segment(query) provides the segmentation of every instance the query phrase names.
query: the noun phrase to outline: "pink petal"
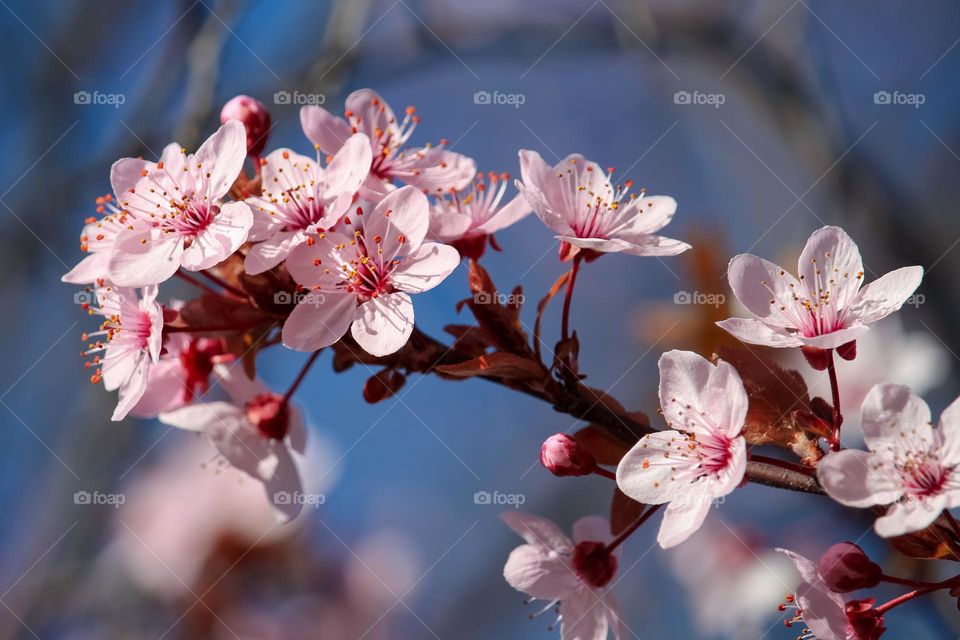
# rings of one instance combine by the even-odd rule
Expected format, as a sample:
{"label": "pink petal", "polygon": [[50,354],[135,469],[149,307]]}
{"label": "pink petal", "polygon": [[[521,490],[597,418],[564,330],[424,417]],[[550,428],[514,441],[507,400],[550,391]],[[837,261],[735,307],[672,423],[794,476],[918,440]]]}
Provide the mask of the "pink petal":
{"label": "pink petal", "polygon": [[272,507],[277,521],[281,523],[288,522],[297,517],[303,508],[303,501],[297,498],[303,494],[303,487],[300,475],[292,456],[285,446],[273,441],[273,454],[276,460],[272,473],[268,477],[262,478],[267,498]]}
{"label": "pink petal", "polygon": [[957,398],[942,412],[939,423],[943,447],[941,451],[941,459],[945,465],[960,467],[960,398]]}
{"label": "pink petal", "polygon": [[740,340],[749,344],[774,347],[795,347],[804,345],[803,341],[779,328],[773,328],[759,320],[751,318],[732,318],[715,323]]}
{"label": "pink petal", "polygon": [[904,267],[888,273],[864,286],[852,304],[849,312],[855,319],[864,324],[875,322],[898,310],[912,295],[921,282],[924,269],[920,266]]}
{"label": "pink petal", "polygon": [[240,173],[247,154],[246,147],[246,133],[244,125],[240,121],[232,120],[224,124],[203,143],[192,159],[191,171],[197,170],[198,174],[204,176],[205,194],[211,202],[218,200],[227,193]]}
{"label": "pink petal", "polygon": [[564,598],[578,586],[579,582],[572,570],[569,559],[560,555],[544,546],[527,544],[518,547],[511,552],[503,570],[504,577],[512,587],[533,597],[548,600],[555,600]]}
{"label": "pink petal", "polygon": [[657,539],[660,546],[665,549],[673,547],[683,542],[699,529],[705,520],[712,505],[713,496],[709,492],[709,484],[703,481],[691,485],[691,489],[683,498],[670,502],[664,514]]}
{"label": "pink petal", "polygon": [[400,292],[378,296],[360,305],[358,315],[351,328],[351,334],[360,346],[368,353],[375,356],[384,356],[396,352],[405,345],[413,330],[414,324],[414,311],[411,299],[407,293]]}
{"label": "pink petal", "polygon": [[463,237],[468,231],[472,231],[473,219],[469,214],[453,210],[436,203],[430,210],[430,222],[429,231],[431,236],[445,242],[457,240]]}
{"label": "pink petal", "polygon": [[217,401],[191,404],[169,412],[161,413],[158,419],[165,424],[189,431],[204,432],[213,425],[244,419],[242,408],[229,402]]}
{"label": "pink petal", "polygon": [[[406,186],[387,194],[379,203],[373,211],[365,214],[363,222],[364,236],[371,241],[378,235],[381,239],[381,248],[384,256],[392,256],[402,251],[401,255],[411,253],[417,250],[424,239],[430,223],[429,204],[425,195],[414,187]],[[400,236],[404,238],[401,244]]]}
{"label": "pink petal", "polygon": [[394,163],[392,170],[406,183],[426,192],[439,193],[453,189],[458,191],[467,187],[476,175],[476,165],[474,160],[462,154],[456,153],[440,147],[405,149],[405,156]]}
{"label": "pink petal", "polygon": [[647,235],[655,233],[667,225],[672,219],[677,209],[677,203],[675,199],[669,196],[652,195],[638,198],[627,205],[632,211],[630,215],[630,222],[621,231],[618,235],[626,236],[643,234]]}
{"label": "pink petal", "polygon": [[611,533],[609,520],[603,516],[595,515],[585,517],[576,521],[573,526],[573,539],[575,543],[586,541],[595,541],[605,543],[609,542],[614,538]]}
{"label": "pink petal", "polygon": [[111,254],[109,251],[100,251],[98,252],[92,252],[87,255],[72,269],[61,277],[62,282],[81,285],[91,284],[100,279],[108,279],[108,271]]}
{"label": "pink petal", "polygon": [[776,550],[788,556],[794,563],[803,581],[796,590],[797,601],[803,612],[803,622],[817,638],[843,640],[847,639],[847,624],[844,598],[839,594],[831,592],[820,577],[816,565],[802,556],[786,549]]}
{"label": "pink petal", "polygon": [[745,475],[747,462],[747,451],[746,440],[742,437],[736,437],[730,445],[729,451],[730,459],[725,468],[716,476],[711,479],[711,495],[716,498],[728,495],[740,486]]}
{"label": "pink petal", "polygon": [[183,266],[189,270],[198,271],[210,268],[220,263],[236,251],[246,240],[253,223],[253,214],[249,206],[244,202],[230,202],[223,205],[211,223],[195,237],[189,247],[185,249],[182,259]]}
{"label": "pink petal", "polygon": [[131,415],[144,418],[153,418],[162,413],[169,412],[184,405],[186,401],[184,397],[185,386],[183,369],[178,359],[165,359],[150,368],[147,387],[144,394],[130,412]]}
{"label": "pink petal", "polygon": [[[147,388],[149,370],[151,366],[147,354],[140,350],[135,357],[133,369],[119,386],[118,403],[112,416],[112,421],[118,421],[123,419],[141,399]],[[103,367],[104,373],[110,364],[105,361]]]}
{"label": "pink petal", "polygon": [[141,158],[121,158],[111,166],[110,175],[111,186],[114,194],[121,198],[125,197],[129,190],[134,187],[141,177],[141,173],[148,163]]}
{"label": "pink petal", "polygon": [[721,432],[729,437],[736,437],[742,429],[746,414],[748,401],[741,379],[733,367],[722,361],[717,365],[691,351],[672,350],[660,356],[658,365],[660,374],[659,397],[663,414],[670,427],[679,430],[689,430],[701,421],[691,421],[688,413],[706,414],[708,418]]}
{"label": "pink petal", "polygon": [[861,406],[861,426],[865,442],[872,451],[902,451],[907,443],[916,450],[924,450],[934,445],[934,438],[930,410],[927,404],[904,385],[888,384],[877,384],[868,393]]}
{"label": "pink petal", "polygon": [[351,196],[358,191],[361,185],[369,173],[372,161],[372,153],[370,140],[363,133],[358,133],[351,136],[336,153],[325,169],[324,176],[326,190],[325,197],[331,197],[343,193]]}
{"label": "pink petal", "polygon": [[863,325],[856,325],[847,328],[816,336],[810,337],[798,336],[803,345],[824,349],[833,349],[863,336],[870,328]]}
{"label": "pink petal", "polygon": [[347,331],[358,315],[357,298],[354,294],[341,291],[311,291],[293,310],[283,326],[282,333],[283,344],[289,348],[301,351],[312,352],[332,344],[341,338]]}
{"label": "pink petal", "polygon": [[278,231],[275,235],[255,245],[250,248],[244,261],[244,268],[246,273],[252,275],[260,274],[273,268],[285,260],[293,249],[305,241],[305,235],[301,232]]}
{"label": "pink petal", "polygon": [[662,504],[686,496],[693,485],[688,482],[672,480],[678,471],[695,468],[700,463],[690,459],[681,458],[678,454],[678,447],[682,452],[689,442],[683,433],[671,429],[644,436],[623,458],[617,468],[616,473],[618,486],[627,495],[637,501],[646,504]]}
{"label": "pink petal", "polygon": [[460,263],[460,254],[452,247],[444,244],[434,243],[423,243],[419,249],[407,256],[395,272],[391,274],[390,281],[397,289],[410,293],[420,293],[438,286]]}
{"label": "pink petal", "polygon": [[120,286],[142,286],[161,283],[171,277],[180,268],[184,247],[183,238],[175,234],[166,235],[158,229],[136,225],[133,229],[125,229],[118,234],[108,268],[110,281]]}
{"label": "pink petal", "polygon": [[924,529],[933,523],[947,506],[947,500],[945,494],[940,494],[920,499],[908,496],[906,499],[891,506],[885,515],[877,519],[875,523],[875,530],[878,535],[887,538],[906,534]]}
{"label": "pink petal", "polygon": [[226,391],[235,404],[242,405],[255,396],[271,392],[269,388],[258,378],[249,378],[243,369],[236,361],[229,364],[215,364],[214,371],[217,381]]}
{"label": "pink petal", "polygon": [[552,520],[517,510],[511,510],[500,514],[500,518],[516,533],[522,537],[528,544],[544,546],[551,550],[561,553],[572,553],[573,543]]}
{"label": "pink petal", "polygon": [[300,113],[301,125],[305,135],[313,144],[318,145],[321,152],[334,155],[352,134],[351,127],[344,119],[331,114],[321,107],[315,106],[306,106],[301,108]]}
{"label": "pink petal", "polygon": [[375,90],[364,88],[353,92],[345,99],[345,108],[359,118],[358,130],[366,134],[371,141],[376,140],[378,130],[387,135],[395,134],[398,129],[397,118],[388,103]]}
{"label": "pink petal", "polygon": [[605,607],[599,596],[593,589],[582,587],[563,600],[560,605],[561,625],[561,640],[607,640],[609,625]]}
{"label": "pink petal", "polygon": [[570,225],[561,213],[564,202],[563,184],[556,171],[544,162],[539,153],[529,150],[521,150],[519,153],[522,182],[518,181],[516,185],[518,189],[527,200],[534,212],[550,229],[560,234],[573,234]]}
{"label": "pink petal", "polygon": [[506,228],[516,223],[528,215],[532,210],[528,201],[522,194],[517,194],[512,200],[502,207],[492,216],[485,222],[476,228],[477,232],[490,235]]}
{"label": "pink petal", "polygon": [[730,286],[738,300],[753,314],[769,325],[788,328],[798,328],[797,313],[806,313],[793,298],[803,294],[804,288],[795,277],[776,264],[749,254],[739,254],[731,260],[728,267],[728,279]]}
{"label": "pink petal", "polygon": [[291,276],[298,284],[308,287],[322,285],[324,289],[334,290],[342,275],[340,268],[345,259],[336,247],[344,245],[349,246],[353,239],[339,232],[327,232],[324,238],[319,239],[311,245],[306,243],[300,244],[291,251],[286,260],[286,266]]}
{"label": "pink petal", "polygon": [[[862,283],[863,277],[863,265],[858,247],[844,230],[835,226],[825,226],[813,233],[808,240],[798,262],[798,274],[810,293],[816,292],[815,286],[818,281],[830,292],[830,304],[837,309],[845,309],[855,297]],[[808,295],[812,299],[817,299],[817,295]],[[833,284],[827,285],[832,280]]]}
{"label": "pink petal", "polygon": [[871,506],[885,504],[897,500],[903,493],[898,474],[887,461],[876,454],[849,449],[828,454],[818,465],[817,474],[819,481],[830,497],[844,505],[863,508]]}

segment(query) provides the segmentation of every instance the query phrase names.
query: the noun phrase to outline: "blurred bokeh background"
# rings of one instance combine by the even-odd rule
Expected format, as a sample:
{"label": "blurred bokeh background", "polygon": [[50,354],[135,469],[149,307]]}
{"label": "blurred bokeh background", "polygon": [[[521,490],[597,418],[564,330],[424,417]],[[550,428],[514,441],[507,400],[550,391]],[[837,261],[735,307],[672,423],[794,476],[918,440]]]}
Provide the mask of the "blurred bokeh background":
{"label": "blurred bokeh background", "polygon": [[[668,234],[696,245],[688,256],[663,260],[608,256],[584,270],[572,311],[590,383],[653,414],[658,353],[677,346],[709,351],[719,337],[708,326],[730,310],[724,268],[730,255],[748,250],[790,264],[813,228],[842,224],[859,241],[869,278],[897,266],[922,263],[928,272],[914,303],[876,329],[840,374],[851,400],[882,379],[913,383],[938,411],[956,396],[960,325],[960,218],[954,213],[960,156],[960,4],[947,1],[486,0],[220,1],[0,0],[0,141],[0,209],[4,360],[0,384],[0,638],[79,639],[550,638],[548,614],[529,622],[522,596],[502,581],[502,565],[518,540],[497,518],[498,507],[474,502],[476,491],[518,495],[524,508],[568,525],[583,515],[608,512],[611,486],[604,478],[558,481],[534,463],[543,437],[578,426],[538,401],[484,383],[413,379],[398,398],[368,406],[359,393],[368,373],[360,368],[335,376],[325,355],[298,396],[311,422],[310,486],[326,500],[286,528],[273,525],[257,486],[204,464],[213,456],[195,437],[146,421],[109,422],[114,398],[88,383],[79,356],[81,332],[91,325],[60,276],[80,258],[77,237],[98,196],[109,190],[108,165],[125,154],[152,158],[172,139],[191,149],[215,128],[220,105],[239,92],[266,101],[276,122],[270,145],[309,151],[299,126],[297,101],[320,100],[338,114],[347,92],[372,86],[397,109],[415,104],[423,120],[412,142],[446,139],[485,169],[518,173],[517,149],[532,147],[552,162],[576,150],[681,205]],[[654,526],[628,540],[616,592],[635,638],[788,638],[797,634],[779,625],[776,604],[794,585],[790,572],[768,549],[774,542],[814,555],[835,541],[852,538],[896,569],[919,574],[932,570],[892,553],[869,532],[870,518],[842,518],[826,500],[749,486],[715,509],[704,532],[671,553],[654,549]],[[533,216],[497,237],[504,251],[487,255],[485,264],[502,288],[519,284],[536,301],[562,271],[551,235]],[[889,617],[890,638],[955,638],[960,631],[954,603],[925,598]],[[453,305],[466,294],[462,270],[417,302],[417,322],[434,335],[457,319]],[[278,389],[290,384],[304,356],[275,349],[261,357],[260,374]],[[78,504],[77,491],[122,496],[123,505]],[[546,335],[556,339],[558,319],[551,315]],[[188,295],[176,283],[165,294]]]}

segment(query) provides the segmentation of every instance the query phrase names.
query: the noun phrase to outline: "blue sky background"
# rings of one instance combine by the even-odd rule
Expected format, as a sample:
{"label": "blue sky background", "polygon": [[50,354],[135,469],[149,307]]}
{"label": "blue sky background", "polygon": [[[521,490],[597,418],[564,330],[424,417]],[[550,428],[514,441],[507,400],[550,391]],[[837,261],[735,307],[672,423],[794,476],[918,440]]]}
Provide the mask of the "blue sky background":
{"label": "blue sky background", "polygon": [[[0,637],[79,637],[104,622],[76,596],[107,544],[110,511],[78,508],[71,499],[77,489],[119,490],[182,435],[153,422],[109,423],[113,399],[87,383],[78,355],[80,333],[91,326],[58,278],[80,258],[76,239],[97,195],[107,192],[109,164],[122,155],[154,156],[171,139],[192,148],[215,128],[220,105],[239,92],[267,101],[277,123],[270,144],[308,151],[294,106],[272,104],[275,91],[322,93],[335,113],[354,88],[374,87],[398,110],[413,103],[423,119],[412,142],[447,139],[484,169],[518,174],[517,149],[537,149],[549,162],[578,151],[657,193],[674,195],[680,207],[667,235],[708,243],[722,257],[748,250],[774,259],[797,251],[813,228],[840,223],[856,238],[873,275],[906,264],[924,264],[926,304],[901,312],[909,329],[931,333],[947,354],[960,350],[956,191],[960,149],[960,6],[950,2],[738,2],[496,1],[248,2],[34,2],[0,1],[0,146],[0,216],[5,366],[0,371],[0,502],[7,514],[0,527]],[[497,508],[474,504],[473,493],[482,490],[524,495],[526,510],[549,515],[566,527],[582,515],[607,512],[611,483],[601,478],[560,481],[533,464],[543,437],[575,424],[542,403],[480,381],[454,383],[431,378],[411,378],[402,398],[367,406],[359,395],[367,370],[334,375],[326,354],[299,394],[314,431],[332,444],[338,479],[310,529],[311,543],[333,555],[371,530],[399,530],[410,540],[424,578],[396,612],[388,622],[395,637],[473,638],[548,638],[547,619],[527,620],[521,597],[501,579],[502,564],[518,540],[496,517]],[[683,261],[607,256],[584,269],[572,309],[589,383],[653,414],[658,354],[677,345],[649,334],[644,312],[696,287]],[[774,539],[812,553],[869,528],[867,518],[835,530],[836,512],[823,500],[750,487],[729,498],[715,517],[762,528]],[[650,551],[616,588],[639,638],[708,637],[691,626],[688,604],[659,551]],[[485,265],[503,289],[519,283],[533,301],[562,273],[551,234],[533,216],[498,236],[504,253],[487,255]],[[435,336],[457,319],[453,307],[467,292],[464,268],[435,290],[416,299],[417,324]],[[955,638],[958,627],[924,600],[905,607],[890,618],[891,637]],[[286,388],[304,356],[276,349],[262,357],[261,374],[277,388]],[[180,614],[141,603],[129,612],[141,637],[158,637]],[[676,91],[723,94],[720,108],[674,103]],[[626,543],[624,568],[654,544],[651,526]],[[124,95],[121,106],[74,104],[78,90]],[[475,104],[477,90],[523,95],[521,106]],[[928,394],[936,413],[958,394],[954,375]],[[921,106],[876,104],[877,91],[923,95]],[[870,534],[861,543],[883,555],[886,547]],[[546,324],[550,341],[558,337],[558,317]],[[796,635],[775,626],[766,639]],[[714,292],[728,292],[719,270]],[[169,295],[189,295],[174,282]],[[523,316],[532,327],[532,303]]]}

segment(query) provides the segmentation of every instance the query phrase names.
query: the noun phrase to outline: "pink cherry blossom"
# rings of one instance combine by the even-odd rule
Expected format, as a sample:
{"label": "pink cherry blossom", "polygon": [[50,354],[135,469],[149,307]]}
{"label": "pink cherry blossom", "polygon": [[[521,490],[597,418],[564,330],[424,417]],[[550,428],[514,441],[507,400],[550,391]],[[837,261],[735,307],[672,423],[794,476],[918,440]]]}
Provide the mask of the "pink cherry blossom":
{"label": "pink cherry blossom", "polygon": [[793,617],[786,621],[787,626],[804,625],[803,634],[797,637],[807,640],[877,640],[884,632],[883,617],[873,609],[874,599],[848,601],[840,594],[831,591],[820,575],[816,563],[794,552],[784,549],[777,549],[792,560],[801,577],[801,582],[793,596],[788,597],[787,605],[780,608],[793,612]]}
{"label": "pink cherry blossom", "polygon": [[[527,542],[512,551],[504,568],[504,577],[512,587],[529,595],[534,600],[539,599],[549,601],[541,613],[559,606],[560,635],[562,640],[604,640],[610,631],[617,640],[629,637],[629,633],[620,615],[618,605],[609,590],[609,583],[616,569],[619,547],[604,555],[602,550],[612,539],[607,519],[599,516],[590,516],[577,521],[573,528],[573,540],[569,539],[552,521],[516,510],[500,515],[506,524]],[[582,553],[599,549],[601,553]]]}
{"label": "pink cherry blossom", "polygon": [[488,176],[488,181],[484,183],[483,174],[479,174],[472,187],[461,192],[452,191],[437,198],[431,208],[430,235],[455,247],[462,255],[476,259],[482,255],[488,241],[493,242],[492,237],[495,232],[502,230],[522,219],[532,211],[523,194],[517,195],[501,207],[510,177],[506,174],[499,175],[492,172]]}
{"label": "pink cherry blossom", "polygon": [[125,286],[141,286],[161,283],[182,267],[191,271],[208,269],[222,262],[245,242],[253,221],[252,212],[247,204],[240,202],[222,202],[241,170],[246,154],[246,133],[240,121],[232,120],[222,126],[192,155],[174,151],[168,146],[157,165],[146,173],[121,200],[123,208],[134,216],[132,223],[118,234],[109,263],[109,277],[112,282]]}
{"label": "pink cherry blossom", "polygon": [[112,165],[110,175],[112,192],[96,199],[98,217],[87,218],[81,237],[81,250],[89,255],[60,279],[64,282],[78,284],[90,284],[107,281],[109,263],[116,237],[133,219],[132,214],[121,205],[128,193],[135,185],[144,170],[152,168],[156,164],[136,158],[122,158]]}
{"label": "pink cherry blossom", "polygon": [[246,201],[254,211],[254,224],[249,236],[250,241],[259,242],[250,249],[245,260],[245,271],[250,274],[262,273],[281,263],[295,247],[304,242],[308,236],[314,236],[335,224],[349,208],[357,191],[369,172],[372,158],[369,141],[364,134],[358,133],[350,137],[336,153],[325,169],[320,166],[319,162],[286,149],[277,150],[266,156],[262,169],[263,193]]}
{"label": "pink cherry blossom", "polygon": [[338,341],[349,328],[353,337],[362,348],[372,355],[381,356],[395,352],[405,344],[414,327],[414,311],[410,295],[432,289],[447,277],[459,263],[458,251],[447,245],[423,242],[429,222],[428,202],[425,195],[409,185],[390,193],[370,212],[357,216],[352,222],[356,228],[350,236],[337,231],[324,233],[316,242],[300,245],[288,258],[287,267],[294,279],[309,290],[292,312],[283,327],[283,342],[288,347],[304,351],[314,351]]}
{"label": "pink cherry blossom", "polygon": [[346,100],[345,118],[333,115],[321,107],[313,106],[302,107],[300,114],[301,122],[305,134],[322,152],[329,154],[335,154],[353,133],[361,132],[367,135],[372,148],[373,164],[361,196],[374,202],[393,189],[393,180],[413,185],[426,192],[443,192],[452,189],[464,189],[474,177],[476,166],[472,159],[444,148],[444,144],[414,148],[405,146],[420,120],[412,106],[408,107],[404,119],[399,123],[391,107],[372,89],[361,89],[350,94]]}
{"label": "pink cherry blossom", "polygon": [[[205,434],[210,438],[226,462],[263,483],[266,494],[278,520],[284,522],[296,517],[302,509],[302,484],[292,451],[303,455],[306,445],[306,432],[299,410],[272,393],[258,380],[249,380],[236,366],[217,365],[214,372],[230,396],[233,402],[219,401],[192,404],[160,415],[161,421],[172,426]],[[267,420],[262,420],[264,405],[271,405],[276,409]]]}
{"label": "pink cherry blossom", "polygon": [[146,391],[130,413],[136,417],[152,418],[164,412],[168,412],[202,398],[210,388],[210,377],[216,364],[231,362],[236,356],[225,352],[221,341],[217,339],[192,337],[184,333],[170,333],[165,337],[160,358],[149,370]]}
{"label": "pink cherry blossom", "polygon": [[517,181],[517,187],[526,198],[535,213],[562,241],[561,258],[567,260],[583,249],[590,258],[605,252],[621,252],[641,256],[669,256],[679,254],[691,248],[689,244],[654,234],[670,222],[676,210],[676,201],[668,196],[652,196],[629,194],[632,180],[615,188],[611,181],[611,174],[603,171],[600,166],[578,154],[572,154],[553,167],[548,166],[537,152],[520,150],[521,181]]}
{"label": "pink cherry blossom", "polygon": [[91,378],[93,382],[102,382],[108,391],[119,390],[119,400],[111,419],[117,421],[123,419],[140,400],[146,391],[151,367],[158,361],[162,345],[163,309],[156,301],[157,287],[145,287],[142,292],[142,298],[138,297],[136,290],[128,288],[104,287],[92,291],[96,305],[87,305],[88,313],[104,317],[98,331],[83,334],[84,341],[92,340],[84,354],[94,356],[87,366],[98,367]]}
{"label": "pink cherry blossom", "polygon": [[744,342],[773,347],[809,347],[821,349],[833,349],[855,340],[866,332],[871,324],[898,310],[920,284],[923,272],[920,266],[904,267],[888,273],[865,286],[862,260],[858,247],[840,227],[825,226],[811,235],[799,259],[797,279],[782,268],[759,257],[747,254],[736,255],[729,264],[728,279],[734,294],[755,318],[730,318],[717,324]]}
{"label": "pink cherry blossom", "polygon": [[675,350],[662,355],[659,362],[660,378],[659,394],[662,412],[671,429],[644,436],[623,458],[617,469],[617,482],[623,493],[644,504],[668,504],[658,536],[660,547],[668,548],[683,542],[702,525],[714,500],[730,493],[742,482],[746,468],[746,442],[742,435],[748,403],[747,395],[736,369],[721,360],[715,365],[695,353]]}
{"label": "pink cherry blossom", "polygon": [[849,449],[829,454],[818,464],[818,478],[829,495],[843,505],[863,508],[893,503],[885,515],[877,519],[875,525],[876,532],[883,537],[896,536],[925,528],[933,522],[943,510],[960,506],[960,399],[956,400],[942,413],[938,428],[932,426],[929,406],[905,386],[890,384],[878,384],[869,392],[861,409],[861,427],[869,452]]}

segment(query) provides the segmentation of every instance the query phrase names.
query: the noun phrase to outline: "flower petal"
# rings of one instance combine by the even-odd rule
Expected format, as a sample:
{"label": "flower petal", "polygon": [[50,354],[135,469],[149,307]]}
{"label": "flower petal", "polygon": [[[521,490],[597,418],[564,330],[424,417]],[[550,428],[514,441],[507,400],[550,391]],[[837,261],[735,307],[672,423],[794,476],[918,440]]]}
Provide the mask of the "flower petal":
{"label": "flower petal", "polygon": [[381,295],[360,305],[357,316],[351,328],[351,335],[367,353],[378,357],[388,355],[397,351],[404,346],[412,333],[414,325],[414,311],[411,299],[407,293],[399,292],[393,294]]}
{"label": "flower petal", "polygon": [[517,510],[500,513],[500,518],[516,533],[524,539],[528,544],[544,546],[552,550],[562,553],[572,553],[573,543],[552,520]]}
{"label": "flower petal", "polygon": [[125,229],[118,234],[108,267],[110,281],[119,286],[142,286],[161,283],[169,278],[179,269],[184,249],[183,238],[175,234],[165,235],[161,230],[144,226]]}
{"label": "flower petal", "polygon": [[946,495],[942,493],[920,499],[908,497],[902,501],[892,505],[885,515],[877,519],[875,523],[875,532],[882,537],[889,538],[924,529],[934,522],[948,504]]}
{"label": "flower petal", "polygon": [[753,314],[766,323],[774,326],[788,328],[801,328],[795,315],[800,303],[795,299],[803,293],[802,286],[795,277],[776,264],[750,254],[740,254],[731,259],[728,268],[728,279],[730,286],[738,300]]}
{"label": "flower petal", "polygon": [[502,207],[492,216],[486,221],[475,229],[477,232],[489,235],[506,228],[526,217],[532,210],[528,201],[522,194],[517,194],[511,201]]}
{"label": "flower petal", "polygon": [[298,469],[288,449],[280,443],[273,441],[272,452],[276,459],[272,467],[272,473],[262,479],[267,498],[273,509],[276,520],[281,523],[288,522],[298,516],[302,509],[304,502],[299,498],[303,493],[303,487]]}
{"label": "flower petal", "polygon": [[183,266],[189,270],[198,271],[210,268],[222,262],[237,250],[246,240],[253,223],[253,214],[249,206],[244,202],[230,202],[222,205],[219,212],[205,229],[198,234],[184,251],[182,259]]}
{"label": "flower petal", "polygon": [[921,282],[923,275],[923,268],[919,266],[912,266],[898,269],[888,273],[877,279],[865,285],[851,305],[849,313],[860,322],[865,324],[877,321],[898,310],[912,295]]}
{"label": "flower petal", "polygon": [[694,469],[700,462],[687,457],[682,456],[689,441],[686,435],[678,431],[666,430],[645,436],[627,452],[618,466],[616,472],[618,486],[627,495],[637,501],[646,504],[661,504],[684,496],[692,486],[689,481],[673,479],[679,472]]}
{"label": "flower petal", "polygon": [[572,569],[569,558],[541,545],[525,544],[514,549],[509,556],[503,571],[504,577],[512,587],[533,597],[554,600],[565,598],[578,586],[579,582]]}
{"label": "flower petal", "polygon": [[121,158],[112,165],[110,171],[110,180],[113,193],[122,198],[130,189],[134,187],[141,177],[141,173],[148,163],[141,158]]}
{"label": "flower petal", "polygon": [[351,136],[336,153],[324,171],[325,191],[325,197],[333,197],[340,194],[347,194],[352,195],[357,192],[369,173],[372,161],[372,153],[370,139],[364,134],[358,133]]}
{"label": "flower petal", "polygon": [[609,624],[604,604],[597,592],[585,586],[577,589],[561,602],[560,606],[561,626],[561,640],[607,640]]}
{"label": "flower petal", "polygon": [[927,404],[906,386],[883,383],[874,386],[868,393],[863,402],[861,409],[861,426],[865,442],[871,450],[889,455],[894,452],[909,449],[915,451],[925,451],[935,444],[930,410]]}
{"label": "flower petal", "polygon": [[595,515],[582,518],[575,522],[573,526],[573,540],[577,543],[585,541],[595,541],[605,543],[609,542],[614,538],[611,533],[609,520],[603,516]]}
{"label": "flower petal", "polygon": [[246,141],[246,133],[244,125],[239,120],[231,120],[224,124],[202,144],[192,159],[190,169],[202,176],[206,187],[205,194],[211,202],[218,200],[228,192],[241,171],[247,154]]}
{"label": "flower petal", "polygon": [[448,245],[436,243],[424,243],[417,250],[406,257],[395,272],[390,277],[390,281],[397,289],[410,293],[420,293],[438,286],[460,263],[460,256],[456,249]]}
{"label": "flower petal", "polygon": [[250,247],[244,262],[244,269],[247,274],[254,275],[268,271],[285,260],[293,249],[305,240],[305,235],[299,231],[279,231],[271,237]]}
{"label": "flower petal", "polygon": [[210,425],[234,420],[243,419],[243,410],[235,404],[221,401],[216,401],[188,405],[172,411],[159,414],[159,420],[165,424],[189,431],[204,432]]}
{"label": "flower petal", "polygon": [[663,354],[657,362],[660,374],[659,397],[664,417],[671,428],[687,431],[701,430],[709,424],[708,431],[717,431],[731,438],[736,437],[741,432],[746,416],[748,401],[742,382],[734,367],[722,361],[715,365],[698,354],[689,351],[673,350]]}
{"label": "flower petal", "polygon": [[837,330],[821,335],[809,337],[799,336],[803,345],[823,349],[833,349],[862,337],[870,328],[863,325],[857,325]]}
{"label": "flower petal", "polygon": [[332,115],[323,108],[318,106],[305,106],[300,109],[300,119],[302,128],[306,137],[324,153],[334,155],[352,134],[350,126],[343,118]]}
{"label": "flower petal", "polygon": [[363,233],[368,242],[374,242],[374,238],[378,237],[382,240],[380,246],[384,256],[394,256],[401,250],[404,254],[416,251],[424,239],[430,223],[429,204],[425,195],[414,187],[405,186],[386,195],[371,213],[366,214],[363,221]]}
{"label": "flower petal", "polygon": [[717,325],[745,343],[773,347],[797,347],[805,344],[802,340],[782,329],[772,327],[759,320],[752,318],[728,318],[730,319],[716,322]]}
{"label": "flower petal", "polygon": [[844,505],[861,508],[889,503],[898,499],[903,494],[897,473],[883,457],[868,452],[848,449],[827,455],[818,465],[817,476],[821,484],[830,497]]}
{"label": "flower petal", "polygon": [[285,322],[282,331],[283,344],[289,348],[301,351],[312,352],[335,343],[345,334],[358,315],[357,296],[349,292],[335,291],[311,291],[299,302]]}
{"label": "flower petal", "polygon": [[858,246],[842,228],[834,226],[825,226],[813,233],[808,240],[798,262],[798,273],[809,294],[811,300],[819,300],[818,289],[830,292],[830,305],[839,310],[845,309],[855,298],[863,280],[863,265]]}
{"label": "flower petal", "polygon": [[657,539],[660,546],[665,549],[673,547],[685,541],[700,528],[711,508],[713,497],[710,493],[709,483],[702,480],[690,486],[690,490],[680,499],[671,501],[665,511]]}

